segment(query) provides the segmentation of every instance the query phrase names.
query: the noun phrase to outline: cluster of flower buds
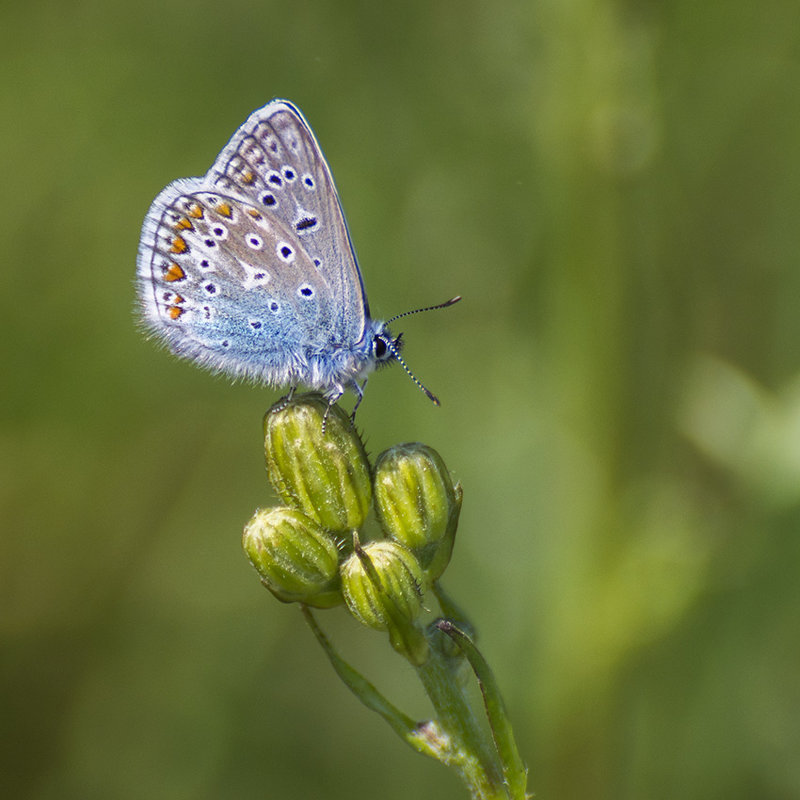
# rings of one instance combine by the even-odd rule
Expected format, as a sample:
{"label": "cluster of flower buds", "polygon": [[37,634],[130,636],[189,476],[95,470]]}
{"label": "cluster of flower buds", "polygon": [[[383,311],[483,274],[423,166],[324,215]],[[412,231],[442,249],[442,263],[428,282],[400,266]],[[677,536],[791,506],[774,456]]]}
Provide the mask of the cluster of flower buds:
{"label": "cluster of flower buds", "polygon": [[[378,455],[373,471],[362,442],[346,413],[314,393],[276,404],[264,417],[264,442],[268,477],[285,506],[257,511],[244,529],[243,548],[264,584],[278,599],[324,609],[345,602],[352,615],[365,625],[388,632],[392,646],[417,666],[426,660],[428,644],[418,620],[423,609],[423,593],[443,573],[450,559],[462,500],[461,485],[455,484],[438,452],[420,443],[397,445]],[[363,529],[373,502],[382,534],[370,538]]]}

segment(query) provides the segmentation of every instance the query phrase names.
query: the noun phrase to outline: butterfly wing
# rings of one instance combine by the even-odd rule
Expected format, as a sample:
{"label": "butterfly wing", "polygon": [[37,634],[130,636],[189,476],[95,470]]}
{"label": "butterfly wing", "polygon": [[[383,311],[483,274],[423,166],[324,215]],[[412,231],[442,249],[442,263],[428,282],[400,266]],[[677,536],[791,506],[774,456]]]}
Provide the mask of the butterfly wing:
{"label": "butterfly wing", "polygon": [[297,109],[287,101],[274,101],[255,113],[239,128],[204,178],[175,180],[156,198],[145,220],[138,261],[140,295],[148,324],[176,352],[217,370],[281,385],[303,382],[321,389],[350,378],[336,371],[349,366],[348,355],[363,342],[369,316],[362,283],[333,180],[315,137]]}
{"label": "butterfly wing", "polygon": [[207,177],[213,184],[238,194],[268,211],[288,229],[297,233],[318,271],[337,292],[341,302],[338,309],[339,331],[347,342],[357,341],[363,332],[369,313],[362,280],[333,178],[323,153],[310,127],[297,107],[285,100],[275,100],[251,114],[222,152]]}

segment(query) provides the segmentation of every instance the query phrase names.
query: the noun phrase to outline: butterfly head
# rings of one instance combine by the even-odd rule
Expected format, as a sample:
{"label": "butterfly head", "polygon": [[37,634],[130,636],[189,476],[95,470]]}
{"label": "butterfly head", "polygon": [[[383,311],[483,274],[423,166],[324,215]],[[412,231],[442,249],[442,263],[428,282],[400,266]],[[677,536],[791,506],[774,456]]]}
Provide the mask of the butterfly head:
{"label": "butterfly head", "polygon": [[402,332],[397,337],[393,337],[386,324],[382,323],[373,337],[372,348],[372,354],[376,366],[379,367],[386,365],[397,359],[402,347]]}

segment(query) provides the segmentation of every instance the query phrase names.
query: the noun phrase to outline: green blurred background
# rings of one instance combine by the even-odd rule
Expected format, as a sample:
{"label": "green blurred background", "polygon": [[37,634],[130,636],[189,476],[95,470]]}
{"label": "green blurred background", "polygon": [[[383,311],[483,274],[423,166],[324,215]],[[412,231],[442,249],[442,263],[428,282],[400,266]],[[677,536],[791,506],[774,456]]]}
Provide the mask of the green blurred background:
{"label": "green blurred background", "polygon": [[[462,798],[465,794],[452,774],[408,749],[337,681],[296,608],[280,605],[261,588],[240,550],[240,529],[256,506],[271,503],[260,450],[261,415],[279,393],[215,378],[146,342],[134,323],[134,263],[142,217],[157,191],[175,177],[202,174],[246,115],[276,95],[293,99],[309,118],[333,167],[375,314],[382,317],[463,294],[460,306],[404,323],[407,362],[444,402],[434,409],[397,367],[373,378],[358,416],[373,454],[398,441],[421,440],[437,448],[465,487],[464,512],[445,586],[471,613],[506,697],[535,792],[539,798],[790,798],[800,796],[800,87],[800,9],[796,2],[614,2],[610,0],[463,2],[35,2],[5,4],[0,14],[3,273],[2,318],[2,755],[0,792],[20,798]],[[383,638],[333,610],[321,620],[339,648],[399,705],[423,719],[429,707]]]}

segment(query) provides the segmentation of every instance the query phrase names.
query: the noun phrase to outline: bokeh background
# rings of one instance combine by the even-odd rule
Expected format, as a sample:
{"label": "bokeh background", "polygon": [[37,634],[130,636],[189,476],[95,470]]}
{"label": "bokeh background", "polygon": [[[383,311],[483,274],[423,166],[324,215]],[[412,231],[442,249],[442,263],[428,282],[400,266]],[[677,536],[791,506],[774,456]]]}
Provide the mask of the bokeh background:
{"label": "bokeh background", "polygon": [[[261,588],[240,550],[240,528],[257,506],[271,503],[260,448],[261,415],[279,393],[214,377],[146,342],[135,324],[134,262],[142,217],[159,188],[176,177],[202,174],[245,116],[275,96],[289,97],[304,110],[332,163],[375,315],[386,316],[462,293],[461,305],[404,323],[407,362],[444,402],[434,409],[396,367],[372,378],[358,418],[373,454],[398,441],[421,440],[438,449],[465,488],[459,539],[444,585],[471,612],[504,693],[539,798],[794,798],[800,793],[800,16],[796,2],[577,0],[423,2],[30,1],[0,10],[0,137],[2,157],[2,442],[0,446],[2,686],[0,792],[14,798],[462,798],[465,791],[446,769],[413,753],[340,685],[295,608],[279,604]],[[342,652],[396,702],[421,720],[429,711],[411,673],[376,634],[332,610],[321,621]]]}

